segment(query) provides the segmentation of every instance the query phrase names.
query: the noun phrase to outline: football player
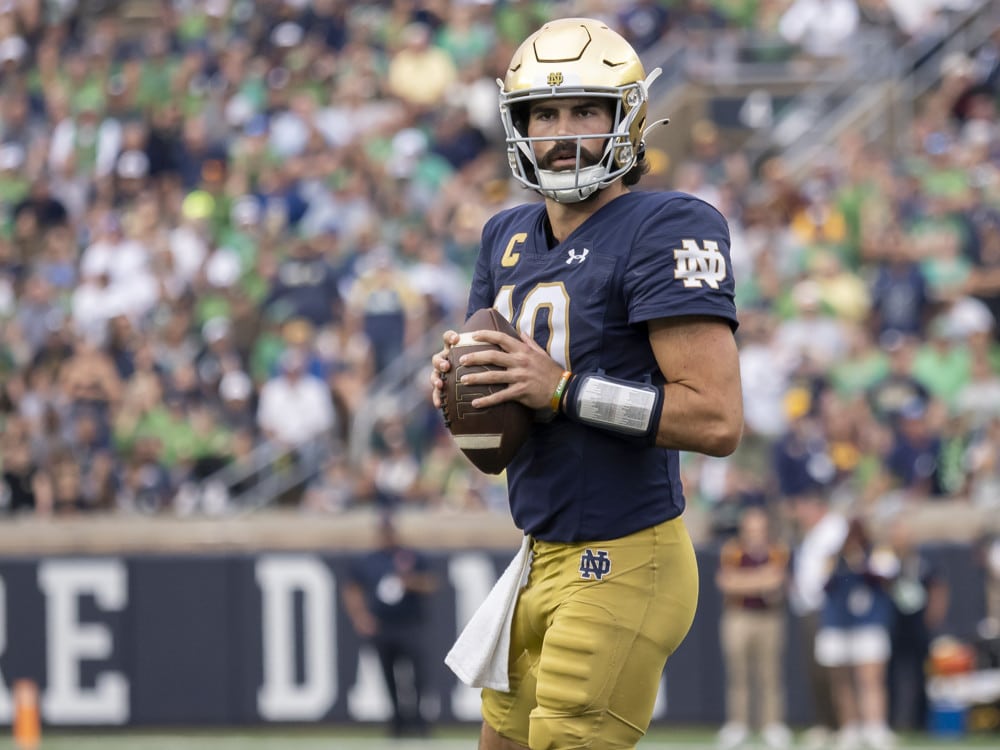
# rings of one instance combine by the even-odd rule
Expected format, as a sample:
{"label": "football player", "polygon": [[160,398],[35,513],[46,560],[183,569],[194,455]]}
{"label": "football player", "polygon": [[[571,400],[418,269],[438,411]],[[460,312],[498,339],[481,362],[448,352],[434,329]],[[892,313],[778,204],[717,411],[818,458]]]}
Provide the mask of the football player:
{"label": "football player", "polygon": [[[467,355],[465,364],[493,364],[491,371],[466,377],[470,383],[507,385],[471,404],[482,409],[512,399],[538,411],[534,432],[506,469],[511,511],[531,550],[530,571],[510,616],[505,678],[497,685],[482,680],[482,750],[634,747],[648,728],[664,664],[690,628],[696,607],[698,576],[693,548],[681,517],[684,505],[678,461],[680,449],[722,457],[734,451],[743,429],[741,389],[734,334],[737,324],[727,222],[715,208],[688,194],[631,190],[647,167],[644,157],[648,88],[660,70],[647,76],[636,53],[623,38],[600,21],[570,17],[545,24],[517,49],[501,84],[500,106],[513,178],[545,198],[498,213],[484,227],[467,312],[493,305],[519,329],[519,339],[496,332],[476,332],[476,337],[503,349]],[[440,408],[448,351],[459,335],[447,330],[443,348],[433,356],[433,401]]]}

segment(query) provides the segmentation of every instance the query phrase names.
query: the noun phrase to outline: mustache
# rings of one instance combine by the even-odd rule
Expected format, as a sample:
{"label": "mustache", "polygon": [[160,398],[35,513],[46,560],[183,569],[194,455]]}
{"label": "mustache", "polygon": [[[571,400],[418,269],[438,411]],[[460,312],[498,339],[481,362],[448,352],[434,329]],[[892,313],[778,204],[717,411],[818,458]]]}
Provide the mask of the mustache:
{"label": "mustache", "polygon": [[[539,168],[546,170],[551,170],[554,162],[560,159],[570,158],[577,159],[578,147],[576,143],[572,142],[557,142],[539,161]],[[586,167],[593,166],[599,163],[600,157],[590,152],[581,144],[579,147],[579,161],[581,167]]]}

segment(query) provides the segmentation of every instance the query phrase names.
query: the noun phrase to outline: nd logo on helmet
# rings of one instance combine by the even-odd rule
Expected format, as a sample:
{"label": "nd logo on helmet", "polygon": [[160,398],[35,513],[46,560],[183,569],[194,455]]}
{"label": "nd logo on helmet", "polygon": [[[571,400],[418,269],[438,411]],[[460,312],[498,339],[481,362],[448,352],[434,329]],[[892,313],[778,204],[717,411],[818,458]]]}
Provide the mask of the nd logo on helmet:
{"label": "nd logo on helmet", "polygon": [[563,72],[550,72],[547,76],[547,84],[550,86],[558,86],[562,84],[564,80]]}

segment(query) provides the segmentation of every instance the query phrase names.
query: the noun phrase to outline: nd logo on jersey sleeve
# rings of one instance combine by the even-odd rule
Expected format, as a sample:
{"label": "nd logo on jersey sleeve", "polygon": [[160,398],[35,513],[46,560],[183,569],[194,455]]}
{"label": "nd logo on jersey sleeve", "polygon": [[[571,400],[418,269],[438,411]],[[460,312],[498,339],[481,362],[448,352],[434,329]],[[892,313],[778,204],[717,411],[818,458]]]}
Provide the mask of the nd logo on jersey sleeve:
{"label": "nd logo on jersey sleeve", "polygon": [[726,262],[717,242],[712,240],[699,241],[692,239],[685,239],[681,243],[682,247],[673,251],[675,262],[674,278],[682,281],[684,286],[690,288],[700,288],[707,286],[717,290],[728,275]]}

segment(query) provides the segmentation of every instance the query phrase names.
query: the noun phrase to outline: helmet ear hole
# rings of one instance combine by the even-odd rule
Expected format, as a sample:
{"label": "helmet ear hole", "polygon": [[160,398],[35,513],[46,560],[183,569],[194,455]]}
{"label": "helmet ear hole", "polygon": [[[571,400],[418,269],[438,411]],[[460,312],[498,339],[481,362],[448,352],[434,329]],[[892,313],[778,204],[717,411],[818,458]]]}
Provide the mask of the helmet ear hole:
{"label": "helmet ear hole", "polygon": [[632,162],[634,153],[633,146],[627,142],[616,147],[614,153],[614,158],[616,165],[623,166]]}

